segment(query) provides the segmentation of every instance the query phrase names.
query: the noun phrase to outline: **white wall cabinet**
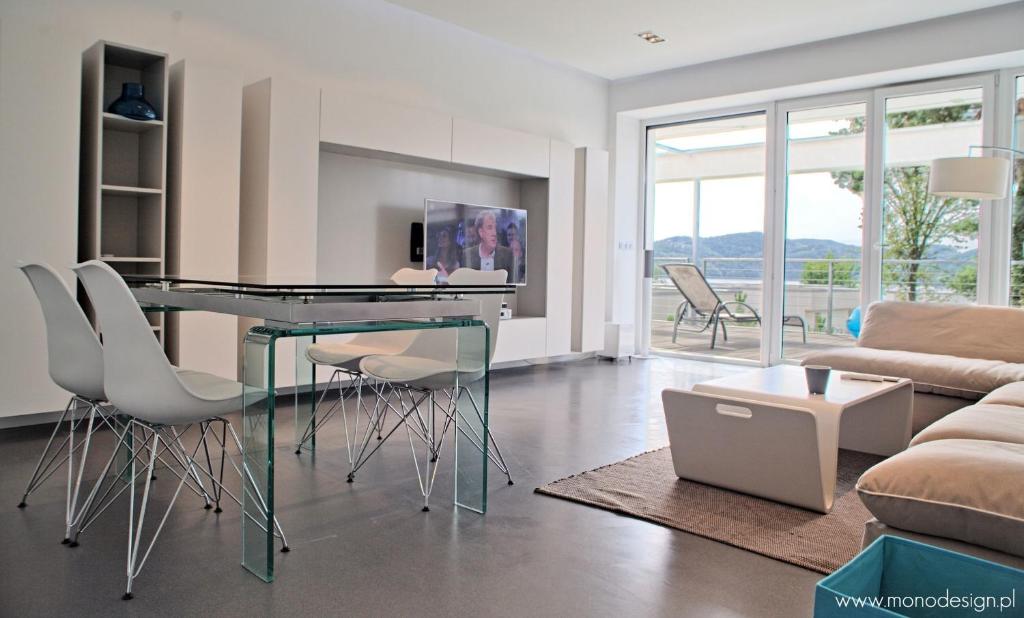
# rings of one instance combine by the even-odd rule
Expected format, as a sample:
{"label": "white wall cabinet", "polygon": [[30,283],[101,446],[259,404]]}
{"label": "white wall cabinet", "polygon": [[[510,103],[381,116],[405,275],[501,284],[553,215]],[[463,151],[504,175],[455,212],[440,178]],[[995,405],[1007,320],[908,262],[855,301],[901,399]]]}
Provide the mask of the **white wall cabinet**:
{"label": "white wall cabinet", "polygon": [[[167,273],[194,277],[234,279],[238,273],[238,250],[242,80],[240,73],[183,59],[170,67],[169,96],[167,223]],[[166,322],[166,348],[171,361],[185,368],[202,371],[231,379],[237,376],[237,317],[209,312],[169,313]],[[217,101],[216,108],[211,108],[209,101]]]}
{"label": "white wall cabinet", "polygon": [[604,348],[605,327],[606,265],[609,241],[607,232],[608,210],[608,152],[600,149],[588,148],[578,148],[575,157],[573,290],[572,351],[579,353],[594,352]]}
{"label": "white wall cabinet", "polygon": [[575,160],[574,149],[570,144],[552,140],[550,146],[550,159],[551,175],[548,182],[547,253],[546,303],[547,309],[547,356],[565,355],[571,353],[571,341],[573,294],[572,278],[573,256],[573,196]]}
{"label": "white wall cabinet", "polygon": [[[508,362],[565,355],[572,353],[573,329],[574,194],[575,152],[572,145],[543,137],[384,102],[352,99],[343,94],[323,90],[320,101],[320,148],[328,154],[322,155],[319,173],[331,173],[333,177],[318,179],[324,191],[318,216],[332,225],[320,228],[320,242],[364,243],[364,238],[345,239],[345,233],[359,233],[336,222],[368,219],[378,234],[385,229],[407,229],[407,211],[421,209],[424,187],[433,187],[451,199],[477,203],[515,203],[529,213],[527,248],[529,266],[528,281],[509,302],[516,317],[500,324],[494,362]],[[339,253],[325,246],[320,252],[322,274],[338,273],[337,261],[325,258]],[[504,198],[485,197],[477,189],[503,182],[513,184],[503,188]],[[405,257],[397,247],[386,250],[388,263]],[[366,206],[374,212],[338,212],[338,207],[357,209]],[[390,155],[400,155],[395,162],[379,162],[372,159],[391,159]],[[390,186],[384,178],[394,179],[400,186]],[[408,179],[430,176],[430,182]]]}
{"label": "white wall cabinet", "polygon": [[550,173],[549,156],[549,139],[517,131],[492,126],[460,118],[454,118],[452,128],[452,146],[450,156],[452,162],[479,168],[498,170],[536,177],[548,177]]}
{"label": "white wall cabinet", "polygon": [[520,317],[500,322],[496,346],[493,362],[498,363],[546,357],[547,320],[543,317]]}
{"label": "white wall cabinet", "polygon": [[326,144],[343,145],[353,148],[444,161],[450,160],[452,152],[452,117],[431,111],[363,98],[349,94],[323,90],[321,94],[320,141]]}
{"label": "white wall cabinet", "polygon": [[[242,89],[242,131],[239,236],[239,275],[266,280],[305,279],[314,280],[316,276],[317,214],[317,189],[319,146],[319,88],[274,77],[251,84]],[[284,339],[278,342],[276,377],[278,387],[294,385],[294,340]],[[239,342],[254,323],[251,319],[239,319]]]}

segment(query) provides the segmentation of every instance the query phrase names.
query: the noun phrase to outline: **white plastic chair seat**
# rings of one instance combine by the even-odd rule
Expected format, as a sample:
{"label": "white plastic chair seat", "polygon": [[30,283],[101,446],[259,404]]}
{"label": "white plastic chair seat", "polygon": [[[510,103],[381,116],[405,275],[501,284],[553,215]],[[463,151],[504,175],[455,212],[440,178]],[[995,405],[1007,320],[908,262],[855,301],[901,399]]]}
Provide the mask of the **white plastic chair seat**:
{"label": "white plastic chair seat", "polygon": [[[184,423],[197,422],[240,410],[242,406],[243,385],[239,382],[204,372],[174,368],[175,373],[187,392],[192,396],[189,409],[166,409],[158,399],[154,399],[152,412],[146,415],[146,419],[152,422],[170,425]],[[266,391],[250,389],[249,397],[252,402],[266,398]],[[129,414],[134,414],[133,410],[120,410]]]}
{"label": "white plastic chair seat", "polygon": [[458,374],[460,384],[467,384],[481,379],[485,373],[483,367],[464,366],[461,369],[453,362],[414,356],[369,356],[360,361],[360,370],[369,377],[419,388],[439,389],[454,386],[456,374]]}
{"label": "white plastic chair seat", "polygon": [[241,383],[208,373],[193,370],[177,369],[176,372],[179,378],[188,390],[198,398],[212,402],[225,403],[237,400],[238,405],[236,409],[241,408],[242,387]]}
{"label": "white plastic chair seat", "polygon": [[392,354],[398,351],[386,346],[361,345],[357,343],[317,343],[309,346],[306,351],[307,360],[315,364],[328,365],[354,372],[359,371],[360,361],[365,357],[373,355]]}

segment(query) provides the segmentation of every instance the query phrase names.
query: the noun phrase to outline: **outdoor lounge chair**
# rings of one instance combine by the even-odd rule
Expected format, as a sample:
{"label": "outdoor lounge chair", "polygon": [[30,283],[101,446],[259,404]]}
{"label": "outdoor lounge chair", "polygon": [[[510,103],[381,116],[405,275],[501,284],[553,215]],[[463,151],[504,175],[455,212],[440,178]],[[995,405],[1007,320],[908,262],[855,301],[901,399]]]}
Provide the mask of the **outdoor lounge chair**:
{"label": "outdoor lounge chair", "polygon": [[[761,317],[751,305],[741,301],[723,301],[709,283],[697,265],[687,263],[663,264],[662,267],[684,298],[677,308],[674,317],[672,342],[676,343],[680,325],[690,311],[696,318],[687,319],[698,324],[689,332],[700,333],[712,329],[710,349],[715,348],[718,329],[721,328],[723,340],[728,341],[725,321],[741,324],[761,323]],[[783,316],[783,326],[800,327],[803,341],[806,344],[806,323],[802,317],[795,315]],[[741,313],[733,309],[744,308],[750,313]]]}

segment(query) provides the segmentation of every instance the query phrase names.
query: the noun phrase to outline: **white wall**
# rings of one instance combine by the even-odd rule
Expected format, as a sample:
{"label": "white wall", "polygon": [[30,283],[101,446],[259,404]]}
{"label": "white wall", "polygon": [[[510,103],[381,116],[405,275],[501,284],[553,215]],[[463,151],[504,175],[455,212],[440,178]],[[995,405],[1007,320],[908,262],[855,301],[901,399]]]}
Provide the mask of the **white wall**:
{"label": "white wall", "polygon": [[443,22],[376,0],[307,0],[236,3],[180,0],[171,5],[153,0],[67,0],[5,0],[0,7],[0,201],[5,223],[0,229],[0,285],[5,299],[0,309],[0,340],[6,353],[0,361],[0,418],[63,407],[65,395],[48,382],[42,320],[28,286],[11,267],[16,258],[46,260],[62,268],[74,263],[76,253],[79,105],[81,51],[101,38],[169,52],[172,62],[185,58],[236,69],[246,84],[267,77],[282,77],[319,88],[323,86],[434,110],[469,119],[551,137],[582,146],[607,147],[607,81],[551,63]]}
{"label": "white wall", "polygon": [[642,265],[642,146],[644,135],[641,121],[826,93],[947,76],[1024,64],[1024,1],[988,9],[855,35],[696,65],[612,82],[610,96],[609,133],[613,155],[613,206],[608,216],[614,250],[609,259],[608,320],[635,326],[638,341],[642,327],[637,305]]}

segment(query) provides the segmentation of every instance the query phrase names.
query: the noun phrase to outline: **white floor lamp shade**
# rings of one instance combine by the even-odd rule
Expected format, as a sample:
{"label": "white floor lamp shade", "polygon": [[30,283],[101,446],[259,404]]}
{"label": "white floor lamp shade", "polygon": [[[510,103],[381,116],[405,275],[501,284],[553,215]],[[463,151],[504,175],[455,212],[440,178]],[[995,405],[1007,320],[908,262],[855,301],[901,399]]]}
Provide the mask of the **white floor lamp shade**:
{"label": "white floor lamp shade", "polygon": [[952,157],[932,160],[929,181],[929,193],[942,197],[983,200],[1004,198],[1008,191],[1011,164],[1009,159],[994,157]]}

